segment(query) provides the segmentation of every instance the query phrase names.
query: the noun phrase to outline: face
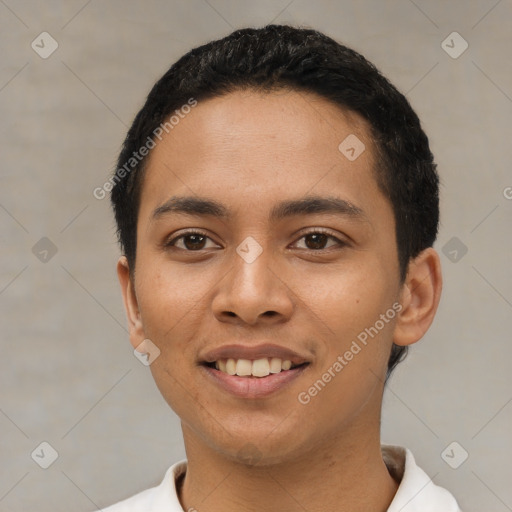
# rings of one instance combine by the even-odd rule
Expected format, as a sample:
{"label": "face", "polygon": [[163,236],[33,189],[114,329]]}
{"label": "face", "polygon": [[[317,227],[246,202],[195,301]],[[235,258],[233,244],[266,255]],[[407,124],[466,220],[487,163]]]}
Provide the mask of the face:
{"label": "face", "polygon": [[[360,117],[312,94],[284,91],[263,94],[248,90],[201,102],[152,150],[144,179],[138,220],[135,276],[133,282],[126,277],[126,262],[119,266],[130,322],[131,343],[136,346],[147,338],[161,351],[150,367],[159,390],[181,419],[186,440],[229,458],[241,459],[256,452],[261,463],[279,462],[325,447],[325,443],[364,436],[370,426],[378,428],[383,383],[403,289],[400,284],[394,219],[391,205],[378,188],[373,169],[376,163],[367,123]],[[349,135],[351,144],[338,148]]]}

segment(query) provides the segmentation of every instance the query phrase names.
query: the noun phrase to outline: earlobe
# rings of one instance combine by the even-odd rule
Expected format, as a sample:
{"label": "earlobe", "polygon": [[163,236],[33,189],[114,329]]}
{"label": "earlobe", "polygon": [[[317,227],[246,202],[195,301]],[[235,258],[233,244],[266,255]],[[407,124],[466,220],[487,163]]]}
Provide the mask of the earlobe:
{"label": "earlobe", "polygon": [[439,255],[433,248],[427,248],[410,262],[406,279],[403,285],[400,301],[403,307],[397,319],[394,334],[394,343],[403,346],[413,344],[422,338],[432,323],[439,304],[442,288],[442,276]]}
{"label": "earlobe", "polygon": [[117,273],[122,292],[123,300],[128,322],[130,341],[133,347],[135,348],[145,339],[143,326],[142,324],[138,302],[135,292],[133,280],[130,274],[130,269],[126,256],[121,256],[118,261],[117,266]]}

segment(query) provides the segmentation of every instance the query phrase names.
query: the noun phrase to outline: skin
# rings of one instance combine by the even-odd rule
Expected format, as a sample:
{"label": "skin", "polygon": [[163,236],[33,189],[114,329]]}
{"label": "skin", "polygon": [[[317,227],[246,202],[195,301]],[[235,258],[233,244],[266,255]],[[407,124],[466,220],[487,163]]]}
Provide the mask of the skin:
{"label": "skin", "polygon": [[[189,466],[178,496],[184,508],[203,512],[336,510],[342,502],[344,511],[386,511],[399,485],[389,474],[380,453],[380,415],[387,362],[392,342],[406,346],[419,340],[429,328],[437,308],[442,287],[439,255],[430,247],[411,261],[405,283],[400,283],[394,219],[391,204],[378,188],[374,173],[375,157],[367,121],[313,94],[282,90],[264,94],[248,90],[201,102],[151,151],[144,180],[138,219],[136,265],[133,277],[125,257],[120,258],[117,269],[129,323],[131,344],[135,347],[148,338],[162,351],[149,368],[162,395],[181,419]],[[214,385],[198,365],[200,354],[225,344],[256,344],[266,342],[280,344],[307,356],[310,363],[300,376],[276,393],[261,399],[241,399]],[[349,347],[358,334],[374,324],[396,302],[403,308],[306,406],[297,400]],[[304,214],[269,222],[268,217],[273,205],[285,199],[300,199],[310,195],[341,198],[365,212],[359,217],[329,213]],[[171,197],[192,195],[217,200],[232,212],[231,219],[169,213],[153,219],[153,212]],[[349,134],[355,134],[366,146],[365,152],[351,162],[337,148]],[[249,265],[235,250],[250,235],[261,245],[262,253]],[[173,247],[164,244],[195,227],[208,235],[198,251],[190,237],[179,239]],[[310,237],[321,228],[337,238]]]}

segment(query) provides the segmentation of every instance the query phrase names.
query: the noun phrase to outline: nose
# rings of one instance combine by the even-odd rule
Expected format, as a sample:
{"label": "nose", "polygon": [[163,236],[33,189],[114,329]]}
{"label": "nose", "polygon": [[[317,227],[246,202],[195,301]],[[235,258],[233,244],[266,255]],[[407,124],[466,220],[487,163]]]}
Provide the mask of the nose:
{"label": "nose", "polygon": [[231,267],[220,283],[212,303],[213,312],[218,321],[254,325],[260,323],[267,325],[282,323],[288,320],[292,315],[294,303],[292,299],[293,295],[290,288],[278,271],[278,263],[273,260],[270,249],[263,249],[262,253],[253,261],[249,262],[245,260],[234,250],[231,257],[226,259],[226,264]]}

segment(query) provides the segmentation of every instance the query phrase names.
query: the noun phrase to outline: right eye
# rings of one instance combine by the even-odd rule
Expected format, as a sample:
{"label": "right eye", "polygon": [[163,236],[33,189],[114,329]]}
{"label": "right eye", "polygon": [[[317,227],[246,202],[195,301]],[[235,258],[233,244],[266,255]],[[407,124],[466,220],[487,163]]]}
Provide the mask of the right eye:
{"label": "right eye", "polygon": [[[188,231],[180,234],[180,235],[173,238],[165,243],[165,247],[175,247],[182,250],[191,252],[199,251],[209,247],[204,247],[207,240],[211,240],[207,235],[207,234],[201,231],[193,230],[195,231]],[[218,247],[215,243],[214,245]]]}

